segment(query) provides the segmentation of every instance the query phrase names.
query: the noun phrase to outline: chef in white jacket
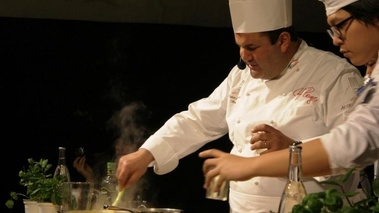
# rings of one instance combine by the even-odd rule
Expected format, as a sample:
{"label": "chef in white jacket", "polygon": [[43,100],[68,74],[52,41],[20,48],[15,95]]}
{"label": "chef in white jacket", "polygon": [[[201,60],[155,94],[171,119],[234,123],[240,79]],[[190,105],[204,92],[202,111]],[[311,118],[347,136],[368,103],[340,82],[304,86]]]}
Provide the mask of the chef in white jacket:
{"label": "chef in white jacket", "polygon": [[[148,166],[154,166],[154,171],[158,174],[168,173],[177,167],[180,159],[196,151],[207,143],[229,134],[230,141],[234,144],[231,153],[241,156],[259,156],[264,150],[250,150],[251,128],[260,123],[270,124],[292,138],[303,140],[323,135],[344,121],[346,117],[346,112],[351,106],[357,96],[355,92],[363,83],[361,75],[357,69],[345,60],[331,53],[308,46],[306,42],[297,37],[292,26],[292,0],[230,0],[229,4],[236,44],[240,47],[241,58],[246,64],[245,68],[235,66],[226,78],[209,96],[189,104],[188,109],[174,115],[135,152],[120,158],[117,170],[120,189],[124,188],[136,182],[140,176],[146,172]],[[276,211],[287,178],[256,177],[246,181],[231,181],[229,196],[230,212],[248,213]],[[305,180],[306,191],[313,192],[324,190],[317,180],[323,180],[330,177],[319,177]],[[358,174],[345,184],[346,191],[353,191],[358,187]],[[263,142],[267,151],[272,148],[269,140]],[[284,149],[291,144],[282,144]]]}
{"label": "chef in white jacket", "polygon": [[[379,69],[378,51],[379,47],[379,1],[375,0],[321,0],[325,5],[327,21],[330,26],[329,31],[334,45],[356,66],[367,66],[364,85],[357,91],[358,95],[345,122],[333,129],[328,133],[302,144],[302,168],[304,176],[309,176],[333,174],[344,174],[352,168],[362,169],[374,163],[374,173],[378,176],[379,144],[379,93],[378,89]],[[288,150],[283,150],[266,154],[259,157],[246,158],[233,155],[214,149],[209,149],[198,154],[201,158],[210,158],[204,161],[203,170],[205,177],[204,187],[208,187],[211,180],[217,175],[222,180],[245,180],[255,176],[278,177],[288,174]],[[273,138],[280,139],[276,142],[293,142],[294,140],[284,135],[271,126],[265,124],[261,124],[254,127],[252,131],[253,135],[251,141],[253,149],[261,147],[260,138],[265,136],[266,132]],[[274,139],[269,140],[274,143]]]}

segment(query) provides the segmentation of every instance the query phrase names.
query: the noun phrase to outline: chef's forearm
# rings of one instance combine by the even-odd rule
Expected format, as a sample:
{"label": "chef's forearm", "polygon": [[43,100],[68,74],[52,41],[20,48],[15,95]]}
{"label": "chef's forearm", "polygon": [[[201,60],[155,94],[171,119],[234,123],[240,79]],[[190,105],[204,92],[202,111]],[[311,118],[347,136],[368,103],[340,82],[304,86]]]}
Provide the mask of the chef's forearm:
{"label": "chef's forearm", "polygon": [[[252,177],[256,176],[279,177],[286,177],[288,173],[289,154],[288,149],[283,149],[285,150],[281,150],[263,155],[256,158],[252,158],[252,161],[249,168],[252,173]],[[319,139],[316,139],[311,142],[304,143],[301,145],[303,148],[302,154],[303,164],[302,168],[304,177],[310,177],[327,175],[331,174],[331,171],[327,154]]]}

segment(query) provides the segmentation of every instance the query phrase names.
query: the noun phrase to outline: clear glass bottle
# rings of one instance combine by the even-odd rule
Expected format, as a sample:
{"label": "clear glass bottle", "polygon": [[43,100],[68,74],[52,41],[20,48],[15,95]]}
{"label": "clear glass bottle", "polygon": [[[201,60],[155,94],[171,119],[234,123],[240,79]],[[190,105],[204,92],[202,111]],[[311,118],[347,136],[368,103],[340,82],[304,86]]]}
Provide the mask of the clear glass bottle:
{"label": "clear glass bottle", "polygon": [[292,211],[293,206],[301,203],[306,194],[306,190],[302,180],[302,147],[300,146],[293,145],[289,147],[289,166],[288,179],[282,194],[278,212],[281,213],[288,213]]}
{"label": "clear glass bottle", "polygon": [[117,186],[118,188],[118,182],[116,176],[115,177],[116,167],[115,162],[107,162],[107,173],[106,177],[102,180],[101,187],[101,196],[103,197],[104,201],[104,205],[112,205],[112,204],[116,198],[118,193]]}
{"label": "clear glass bottle", "polygon": [[66,148],[62,147],[59,147],[59,153],[58,164],[56,168],[54,173],[54,177],[57,177],[64,180],[64,182],[70,182],[70,176],[68,168],[66,164],[66,158],[65,154]]}

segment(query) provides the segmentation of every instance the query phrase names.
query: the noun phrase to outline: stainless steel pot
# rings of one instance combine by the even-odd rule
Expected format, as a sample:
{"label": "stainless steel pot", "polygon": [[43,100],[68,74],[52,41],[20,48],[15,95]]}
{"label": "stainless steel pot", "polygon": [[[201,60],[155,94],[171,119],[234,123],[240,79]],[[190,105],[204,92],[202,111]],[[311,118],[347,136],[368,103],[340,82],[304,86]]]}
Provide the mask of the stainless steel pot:
{"label": "stainless steel pot", "polygon": [[179,209],[165,208],[135,208],[137,209],[131,208],[120,208],[117,210],[113,210],[109,209],[105,210],[73,210],[63,211],[63,213],[181,213],[184,211]]}
{"label": "stainless steel pot", "polygon": [[184,211],[180,209],[166,208],[127,208],[115,206],[107,206],[106,209],[114,211],[114,210],[123,212],[138,213],[181,213]]}
{"label": "stainless steel pot", "polygon": [[140,209],[136,209],[138,210],[133,212],[133,213],[137,213],[135,212],[142,213],[179,213],[183,212],[183,211],[179,209],[165,208],[138,208]]}

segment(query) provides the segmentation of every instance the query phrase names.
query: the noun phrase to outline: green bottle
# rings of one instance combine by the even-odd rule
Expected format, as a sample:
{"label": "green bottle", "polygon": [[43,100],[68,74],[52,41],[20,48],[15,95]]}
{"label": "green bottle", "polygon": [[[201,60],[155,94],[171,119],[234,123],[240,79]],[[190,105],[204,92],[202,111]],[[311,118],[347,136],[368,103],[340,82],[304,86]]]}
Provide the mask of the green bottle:
{"label": "green bottle", "polygon": [[118,193],[117,186],[118,186],[118,182],[116,176],[115,177],[116,167],[115,162],[107,162],[107,173],[104,179],[102,180],[101,185],[101,195],[103,199],[104,205],[112,205],[112,204],[116,198]]}

